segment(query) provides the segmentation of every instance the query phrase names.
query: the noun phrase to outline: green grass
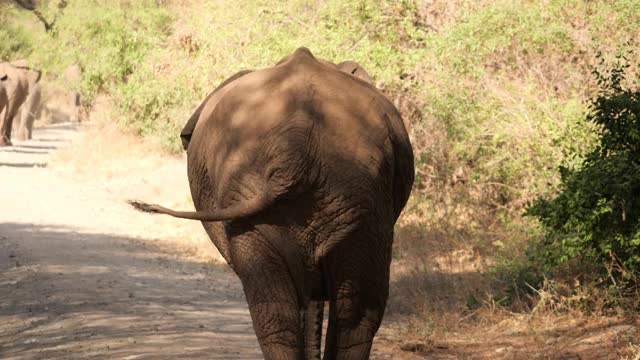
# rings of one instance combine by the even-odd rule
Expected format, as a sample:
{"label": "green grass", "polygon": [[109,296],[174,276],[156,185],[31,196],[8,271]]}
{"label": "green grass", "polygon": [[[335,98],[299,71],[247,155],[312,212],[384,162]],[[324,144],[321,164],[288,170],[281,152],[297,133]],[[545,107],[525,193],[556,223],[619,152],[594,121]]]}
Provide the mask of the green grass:
{"label": "green grass", "polygon": [[[0,33],[18,33],[21,46],[18,52],[0,47],[1,58],[13,60],[18,57],[27,56],[33,65],[52,75],[61,74],[68,65],[79,64],[83,71],[81,90],[84,98],[89,104],[99,91],[111,92],[119,88],[143,64],[150,52],[160,46],[169,33],[172,18],[169,12],[151,0],[139,1],[114,1],[84,0],[70,2],[56,22],[53,32],[45,33],[33,14],[27,11],[11,9],[10,16],[6,16],[0,29]],[[45,7],[41,11],[46,14],[50,14],[54,11]],[[58,2],[48,2],[52,8]]]}

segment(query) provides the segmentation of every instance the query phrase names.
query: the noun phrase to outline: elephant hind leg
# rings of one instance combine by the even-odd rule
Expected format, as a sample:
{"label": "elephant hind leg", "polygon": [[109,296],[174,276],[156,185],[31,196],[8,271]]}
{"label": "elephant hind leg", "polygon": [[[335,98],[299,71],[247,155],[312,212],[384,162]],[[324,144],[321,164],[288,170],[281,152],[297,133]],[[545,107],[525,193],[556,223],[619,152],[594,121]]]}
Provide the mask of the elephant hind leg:
{"label": "elephant hind leg", "polygon": [[[11,146],[12,144],[10,140],[11,136],[11,128],[12,124],[8,124],[9,120],[8,108],[5,108],[3,112],[0,112],[0,122],[1,120],[0,129],[0,147],[5,146]],[[6,127],[9,126],[9,128]]]}
{"label": "elephant hind leg", "polygon": [[323,321],[324,301],[310,301],[307,306],[303,315],[304,344],[305,354],[305,360],[321,360],[321,347],[322,327]]}
{"label": "elephant hind leg", "polygon": [[249,307],[253,323],[254,330],[257,336],[261,349],[266,360],[304,360],[304,353],[300,340],[300,335],[301,331],[298,327],[299,317],[299,313],[297,306],[287,301],[281,302],[276,300],[262,303],[255,303],[249,302]]}
{"label": "elephant hind leg", "polygon": [[285,261],[265,238],[256,231],[247,231],[236,235],[231,235],[230,252],[234,268],[241,280],[252,319],[254,329],[265,359],[270,360],[304,360],[304,341],[301,328],[300,311],[297,292]]}
{"label": "elephant hind leg", "polygon": [[[389,290],[389,273],[391,242],[392,236],[368,236],[361,239],[356,238],[350,244],[346,242],[344,247],[331,254],[325,271],[330,274],[329,279],[330,304],[329,315],[329,326],[327,330],[325,351],[324,358],[335,360],[364,360],[369,358],[374,337],[378,330],[383,317]],[[378,242],[379,246],[370,246],[374,241]]]}
{"label": "elephant hind leg", "polygon": [[[345,295],[338,294],[336,298],[330,301],[329,325],[327,333],[324,359],[340,360],[345,359],[364,360],[369,358],[374,337],[381,323],[386,303],[386,298],[377,300],[373,298],[367,299],[365,294],[358,294],[347,290]],[[380,286],[374,289],[381,290]]]}
{"label": "elephant hind leg", "polygon": [[13,122],[15,121],[15,118],[18,113],[18,109],[9,106],[5,110],[5,117],[0,128],[0,146],[12,146],[11,139]]}
{"label": "elephant hind leg", "polygon": [[0,132],[0,147],[7,146],[12,146],[12,143],[9,138],[4,135],[4,134]]}
{"label": "elephant hind leg", "polygon": [[7,134],[5,131],[0,131],[0,147],[5,146],[12,146],[12,143],[10,139],[10,131],[8,135]]}
{"label": "elephant hind leg", "polygon": [[14,118],[12,128],[12,136],[15,140],[22,141],[28,140],[28,134],[26,130],[26,116],[28,116],[27,105],[23,103],[23,106],[19,109]]}

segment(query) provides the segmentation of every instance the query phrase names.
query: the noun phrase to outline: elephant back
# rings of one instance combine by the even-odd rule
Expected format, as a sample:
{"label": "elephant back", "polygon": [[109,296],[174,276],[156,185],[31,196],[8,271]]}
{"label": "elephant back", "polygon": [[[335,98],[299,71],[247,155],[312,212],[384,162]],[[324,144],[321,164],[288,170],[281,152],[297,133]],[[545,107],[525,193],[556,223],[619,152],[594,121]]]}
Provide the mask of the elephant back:
{"label": "elephant back", "polygon": [[26,99],[28,92],[28,81],[25,70],[19,69],[8,63],[0,63],[0,74],[6,74],[7,78],[3,83],[6,90],[8,101],[8,107],[19,107]]}
{"label": "elephant back", "polygon": [[[273,201],[282,196],[302,192],[320,181],[335,182],[335,189],[341,190],[340,183],[389,183],[385,178],[390,176],[388,169],[393,168],[394,156],[398,143],[406,142],[403,155],[411,154],[410,147],[400,116],[394,106],[371,84],[353,75],[315,59],[307,49],[300,49],[274,67],[245,74],[234,82],[232,87],[214,96],[203,106],[192,135],[188,150],[188,170],[194,201],[198,210],[220,209],[244,202],[264,193]],[[367,197],[366,193],[352,194],[352,189],[344,188],[344,197]]]}
{"label": "elephant back", "polygon": [[303,139],[308,139],[311,124],[303,122],[304,114],[292,115],[299,117],[299,121],[280,122],[277,108],[282,105],[271,102],[254,101],[245,97],[241,99],[228,94],[213,107],[205,106],[194,131],[188,150],[188,170],[196,207],[200,204],[203,209],[224,208],[231,206],[238,202],[247,201],[262,193],[269,193],[269,198],[274,199],[291,191],[299,183],[300,174],[305,172],[308,165],[304,154],[308,153],[309,143]]}

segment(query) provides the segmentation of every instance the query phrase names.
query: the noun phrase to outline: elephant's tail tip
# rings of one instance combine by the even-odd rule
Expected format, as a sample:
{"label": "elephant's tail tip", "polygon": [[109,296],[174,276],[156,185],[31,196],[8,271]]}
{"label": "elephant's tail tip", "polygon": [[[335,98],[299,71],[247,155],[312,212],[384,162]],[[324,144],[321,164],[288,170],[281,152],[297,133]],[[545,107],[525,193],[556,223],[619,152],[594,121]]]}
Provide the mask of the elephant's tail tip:
{"label": "elephant's tail tip", "polygon": [[151,204],[137,200],[127,200],[127,203],[132,206],[137,210],[142,212],[153,213],[159,213],[159,208],[158,210],[157,205]]}

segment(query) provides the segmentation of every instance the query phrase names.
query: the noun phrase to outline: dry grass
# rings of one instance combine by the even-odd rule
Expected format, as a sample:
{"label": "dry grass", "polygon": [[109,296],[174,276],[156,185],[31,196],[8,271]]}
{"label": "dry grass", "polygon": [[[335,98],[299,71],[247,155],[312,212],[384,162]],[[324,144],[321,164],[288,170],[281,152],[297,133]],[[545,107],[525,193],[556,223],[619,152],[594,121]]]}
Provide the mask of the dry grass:
{"label": "dry grass", "polygon": [[[414,338],[431,357],[472,358],[572,358],[570,354],[589,358],[616,358],[625,354],[626,338],[608,337],[611,327],[632,325],[636,321],[604,310],[611,304],[606,294],[587,288],[575,288],[570,276],[548,283],[542,288],[514,294],[507,307],[504,285],[497,282],[494,265],[502,259],[526,259],[525,250],[536,234],[535,223],[521,216],[526,203],[542,194],[553,192],[553,185],[558,178],[557,166],[572,160],[570,154],[590,147],[592,138],[584,121],[585,101],[595,92],[596,84],[590,73],[596,61],[595,53],[598,48],[611,56],[626,34],[617,28],[602,28],[593,15],[602,3],[585,5],[584,11],[562,10],[560,18],[548,13],[554,7],[532,2],[464,2],[418,1],[421,21],[430,24],[438,35],[448,36],[464,16],[497,4],[500,11],[519,4],[530,8],[531,13],[521,19],[522,27],[512,33],[510,46],[484,54],[482,46],[490,46],[494,35],[500,36],[500,28],[485,33],[486,23],[478,22],[472,31],[448,37],[441,50],[451,62],[461,60],[472,65],[474,71],[461,75],[431,52],[413,69],[408,70],[402,91],[389,94],[410,124],[412,141],[419,163],[413,196],[397,229],[389,315],[405,330],[402,336]],[[563,42],[542,27],[531,26],[527,31],[527,20],[534,24],[536,10],[543,18],[559,20],[568,40]],[[546,37],[548,42],[536,52],[521,43],[528,35]],[[473,43],[467,51],[452,50],[471,37],[485,59],[474,57]],[[607,337],[601,349],[590,338]],[[502,21],[499,10],[491,19],[509,25],[509,19]],[[570,43],[571,51],[560,49]],[[638,344],[636,336],[627,342]],[[604,13],[611,22],[613,13]],[[438,351],[443,343],[449,349]]]}
{"label": "dry grass", "polygon": [[[621,310],[612,312],[605,293],[595,293],[593,288],[573,289],[562,283],[547,281],[542,289],[533,289],[532,294],[523,294],[508,306],[501,304],[495,293],[495,285],[487,271],[486,257],[462,248],[454,249],[431,241],[423,250],[413,247],[415,256],[402,256],[392,264],[392,287],[387,319],[396,333],[390,336],[388,331],[383,337],[405,350],[435,359],[602,359],[633,358],[637,353],[640,342],[640,321]],[[399,243],[410,241],[411,231],[404,226],[398,236]]]}
{"label": "dry grass", "polygon": [[[497,255],[482,248],[492,240],[505,235],[485,233],[486,238],[469,240],[467,233],[446,217],[446,211],[438,215],[439,221],[429,223],[422,216],[417,216],[415,208],[425,204],[417,202],[410,205],[409,212],[402,217],[396,231],[391,281],[391,297],[389,303],[387,319],[398,334],[385,337],[393,343],[400,343],[399,348],[435,359],[600,359],[634,358],[640,343],[640,322],[631,310],[633,305],[621,307],[611,306],[624,300],[605,290],[577,282],[575,271],[570,271],[553,280],[546,280],[541,288],[531,288],[526,292],[517,292],[505,303],[504,285],[496,282],[494,264]],[[516,257],[520,248],[504,250]]]}

